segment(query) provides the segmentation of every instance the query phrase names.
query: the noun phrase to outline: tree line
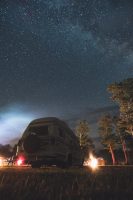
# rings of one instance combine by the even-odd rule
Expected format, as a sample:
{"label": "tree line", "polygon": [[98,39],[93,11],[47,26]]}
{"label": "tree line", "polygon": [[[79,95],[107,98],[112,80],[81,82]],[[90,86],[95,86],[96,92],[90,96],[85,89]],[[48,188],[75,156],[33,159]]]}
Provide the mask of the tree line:
{"label": "tree line", "polygon": [[[98,133],[100,137],[100,140],[105,149],[107,149],[110,154],[111,154],[112,162],[114,164],[116,164],[116,160],[114,150],[119,146],[121,146],[123,151],[124,159],[125,164],[128,164],[127,145],[127,139],[129,144],[130,142],[130,147],[133,147],[133,78],[129,78],[129,79],[124,80],[121,82],[116,82],[109,85],[107,89],[108,92],[111,93],[111,100],[118,104],[119,108],[119,114],[116,116],[112,116],[109,114],[107,114],[103,116],[99,119],[98,126]],[[76,129],[76,135],[78,136],[81,149],[83,153],[85,158],[88,156],[88,152],[93,151],[94,151],[94,147],[93,142],[89,135],[90,128],[89,123],[85,120],[78,122]]]}

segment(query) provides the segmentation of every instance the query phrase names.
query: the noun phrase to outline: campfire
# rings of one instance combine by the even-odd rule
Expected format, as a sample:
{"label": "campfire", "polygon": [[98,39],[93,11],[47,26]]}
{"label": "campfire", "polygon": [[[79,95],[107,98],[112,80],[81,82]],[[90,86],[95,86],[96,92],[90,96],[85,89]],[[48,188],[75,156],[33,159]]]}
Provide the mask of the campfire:
{"label": "campfire", "polygon": [[90,167],[94,170],[98,168],[98,162],[97,158],[92,155],[94,154],[90,154],[88,160],[84,161],[84,166],[86,166]]}

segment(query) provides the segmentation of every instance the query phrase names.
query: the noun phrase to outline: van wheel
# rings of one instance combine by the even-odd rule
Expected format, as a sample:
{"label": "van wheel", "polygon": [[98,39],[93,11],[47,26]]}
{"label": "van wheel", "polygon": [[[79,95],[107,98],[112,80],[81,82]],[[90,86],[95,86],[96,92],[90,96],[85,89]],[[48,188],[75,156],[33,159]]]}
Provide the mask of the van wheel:
{"label": "van wheel", "polygon": [[63,161],[57,164],[58,167],[64,169],[68,168],[72,166],[72,156],[73,155],[69,154],[68,153],[66,161]]}

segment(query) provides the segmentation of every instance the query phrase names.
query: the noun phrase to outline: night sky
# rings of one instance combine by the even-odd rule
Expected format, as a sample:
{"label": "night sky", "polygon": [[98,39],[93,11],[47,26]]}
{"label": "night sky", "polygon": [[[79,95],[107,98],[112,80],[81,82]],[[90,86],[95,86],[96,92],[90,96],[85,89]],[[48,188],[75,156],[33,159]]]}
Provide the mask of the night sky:
{"label": "night sky", "polygon": [[1,143],[6,143],[10,140],[19,136],[28,123],[33,119],[39,117],[55,116],[69,120],[77,115],[80,119],[80,113],[92,112],[105,107],[109,107],[113,105],[106,90],[107,85],[115,81],[119,81],[133,76],[133,0],[0,0],[0,122],[1,130],[0,128]]}

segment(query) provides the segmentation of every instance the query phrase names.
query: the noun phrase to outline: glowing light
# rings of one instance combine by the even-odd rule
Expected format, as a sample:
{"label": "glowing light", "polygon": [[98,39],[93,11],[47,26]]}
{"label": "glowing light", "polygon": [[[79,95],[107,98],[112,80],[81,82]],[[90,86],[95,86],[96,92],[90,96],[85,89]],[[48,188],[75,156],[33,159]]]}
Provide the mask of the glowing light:
{"label": "glowing light", "polygon": [[20,166],[22,164],[22,160],[20,159],[18,160],[17,161],[17,165]]}
{"label": "glowing light", "polygon": [[18,158],[17,162],[16,162],[18,166],[22,165],[24,162],[24,158],[20,157],[22,158]]}
{"label": "glowing light", "polygon": [[88,166],[92,168],[94,170],[98,168],[98,162],[97,158],[95,158],[91,153],[88,160],[84,162],[84,166]]}
{"label": "glowing light", "polygon": [[0,156],[0,167],[7,166],[8,162],[7,163],[7,158],[6,158],[2,156]]}
{"label": "glowing light", "polygon": [[0,158],[0,167],[4,166],[3,165],[3,160],[1,156]]}
{"label": "glowing light", "polygon": [[98,161],[91,153],[90,156],[90,163],[89,161],[90,166],[92,169],[96,169],[98,166]]}
{"label": "glowing light", "polygon": [[100,158],[97,158],[98,162],[98,165],[101,166],[105,166],[105,161],[102,157],[98,157]]}

